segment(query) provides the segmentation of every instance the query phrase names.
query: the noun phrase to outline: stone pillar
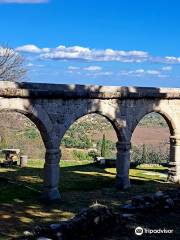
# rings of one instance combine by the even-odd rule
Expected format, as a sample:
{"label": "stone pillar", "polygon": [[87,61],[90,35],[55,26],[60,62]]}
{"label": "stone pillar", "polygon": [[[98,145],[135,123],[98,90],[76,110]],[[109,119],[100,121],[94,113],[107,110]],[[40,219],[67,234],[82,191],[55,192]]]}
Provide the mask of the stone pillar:
{"label": "stone pillar", "polygon": [[180,183],[180,136],[171,136],[170,139],[170,144],[169,165],[170,165],[169,167],[168,176],[168,180],[176,183]]}
{"label": "stone pillar", "polygon": [[118,189],[126,189],[130,187],[129,173],[130,161],[130,155],[131,143],[129,142],[117,142],[116,147],[117,147],[117,151],[116,168],[117,172],[116,179],[116,185]]}
{"label": "stone pillar", "polygon": [[58,189],[59,181],[59,163],[61,155],[60,149],[56,148],[58,149],[46,149],[45,161],[44,168],[44,188],[43,199],[49,201],[60,199],[60,194]]}

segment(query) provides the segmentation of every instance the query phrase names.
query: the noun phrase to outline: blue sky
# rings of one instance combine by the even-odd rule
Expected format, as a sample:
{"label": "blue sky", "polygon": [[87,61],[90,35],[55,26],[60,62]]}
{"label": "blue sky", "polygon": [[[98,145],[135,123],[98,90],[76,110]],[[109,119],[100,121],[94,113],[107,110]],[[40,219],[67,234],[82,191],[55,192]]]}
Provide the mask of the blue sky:
{"label": "blue sky", "polygon": [[136,0],[38,0],[0,0],[0,43],[6,43],[25,57],[25,65],[28,70],[28,81],[40,82],[90,84],[110,85],[180,87],[180,49],[179,45],[180,41],[180,0],[154,0],[148,1]]}

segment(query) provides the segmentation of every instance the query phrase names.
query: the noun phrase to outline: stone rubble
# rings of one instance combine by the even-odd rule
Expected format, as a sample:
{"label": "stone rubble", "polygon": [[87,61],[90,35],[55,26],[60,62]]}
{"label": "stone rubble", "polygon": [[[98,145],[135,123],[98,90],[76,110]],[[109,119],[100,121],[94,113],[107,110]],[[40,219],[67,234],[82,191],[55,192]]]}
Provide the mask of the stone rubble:
{"label": "stone rubble", "polygon": [[163,192],[159,191],[153,194],[143,195],[145,196],[139,195],[134,197],[126,202],[120,209],[120,213],[115,213],[109,208],[103,205],[95,204],[86,209],[84,209],[78,214],[73,218],[69,220],[56,223],[50,224],[46,226],[36,226],[32,232],[28,231],[24,232],[24,236],[21,240],[81,240],[94,240],[105,235],[111,234],[118,229],[122,234],[125,231],[130,231],[127,225],[131,222],[136,222],[137,214],[142,211],[163,210],[170,210],[180,207],[180,189],[170,189]]}
{"label": "stone rubble", "polygon": [[144,196],[136,196],[131,199],[131,200],[126,202],[126,204],[121,207],[122,210],[130,212],[142,211],[152,209],[170,209],[176,206],[179,206],[180,202],[180,189],[174,190],[176,189],[171,189],[163,192],[161,191],[159,191],[153,194],[149,194]]}
{"label": "stone rubble", "polygon": [[25,236],[22,240],[51,240],[49,239],[58,240],[71,240],[89,239],[93,240],[97,236],[102,235],[102,232],[107,234],[119,224],[120,222],[119,216],[110,209],[103,205],[98,204],[94,204],[88,208],[83,210],[78,214],[74,218],[67,221],[63,221],[58,223],[51,224],[48,226],[38,226],[33,230],[31,234]]}

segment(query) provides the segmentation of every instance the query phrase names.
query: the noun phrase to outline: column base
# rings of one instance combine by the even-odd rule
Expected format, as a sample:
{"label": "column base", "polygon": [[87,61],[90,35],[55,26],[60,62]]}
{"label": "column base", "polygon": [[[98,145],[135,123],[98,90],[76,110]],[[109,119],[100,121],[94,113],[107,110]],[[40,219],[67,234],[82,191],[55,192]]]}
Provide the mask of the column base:
{"label": "column base", "polygon": [[122,177],[116,177],[116,188],[120,190],[125,190],[131,187],[131,186],[129,178],[125,177],[124,178]]}
{"label": "column base", "polygon": [[178,163],[174,162],[170,162],[169,164],[168,177],[168,181],[175,183],[180,183],[180,174],[176,174],[179,173],[180,166],[176,164]]}
{"label": "column base", "polygon": [[61,199],[61,196],[59,190],[57,188],[53,188],[55,189],[45,190],[44,191],[42,195],[41,199],[46,202],[52,202],[57,201]]}
{"label": "column base", "polygon": [[174,183],[179,183],[180,185],[180,178],[177,176],[169,175],[168,177],[168,181]]}

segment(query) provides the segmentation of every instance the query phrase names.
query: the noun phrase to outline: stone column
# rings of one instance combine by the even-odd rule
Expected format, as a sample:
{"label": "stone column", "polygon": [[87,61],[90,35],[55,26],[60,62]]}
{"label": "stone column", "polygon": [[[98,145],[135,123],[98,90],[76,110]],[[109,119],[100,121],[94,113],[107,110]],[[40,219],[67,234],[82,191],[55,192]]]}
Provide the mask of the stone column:
{"label": "stone column", "polygon": [[117,151],[116,168],[117,172],[116,179],[116,185],[118,189],[126,189],[130,187],[129,173],[130,161],[130,155],[131,143],[129,142],[118,142],[116,143]]}
{"label": "stone column", "polygon": [[44,191],[43,196],[44,200],[48,200],[51,201],[55,200],[60,199],[60,194],[58,189],[59,181],[59,163],[61,155],[60,149],[56,148],[57,149],[46,149],[45,161],[44,168]]}
{"label": "stone column", "polygon": [[168,177],[169,181],[175,182],[176,183],[180,183],[180,136],[171,136],[170,139],[170,145],[169,166]]}

